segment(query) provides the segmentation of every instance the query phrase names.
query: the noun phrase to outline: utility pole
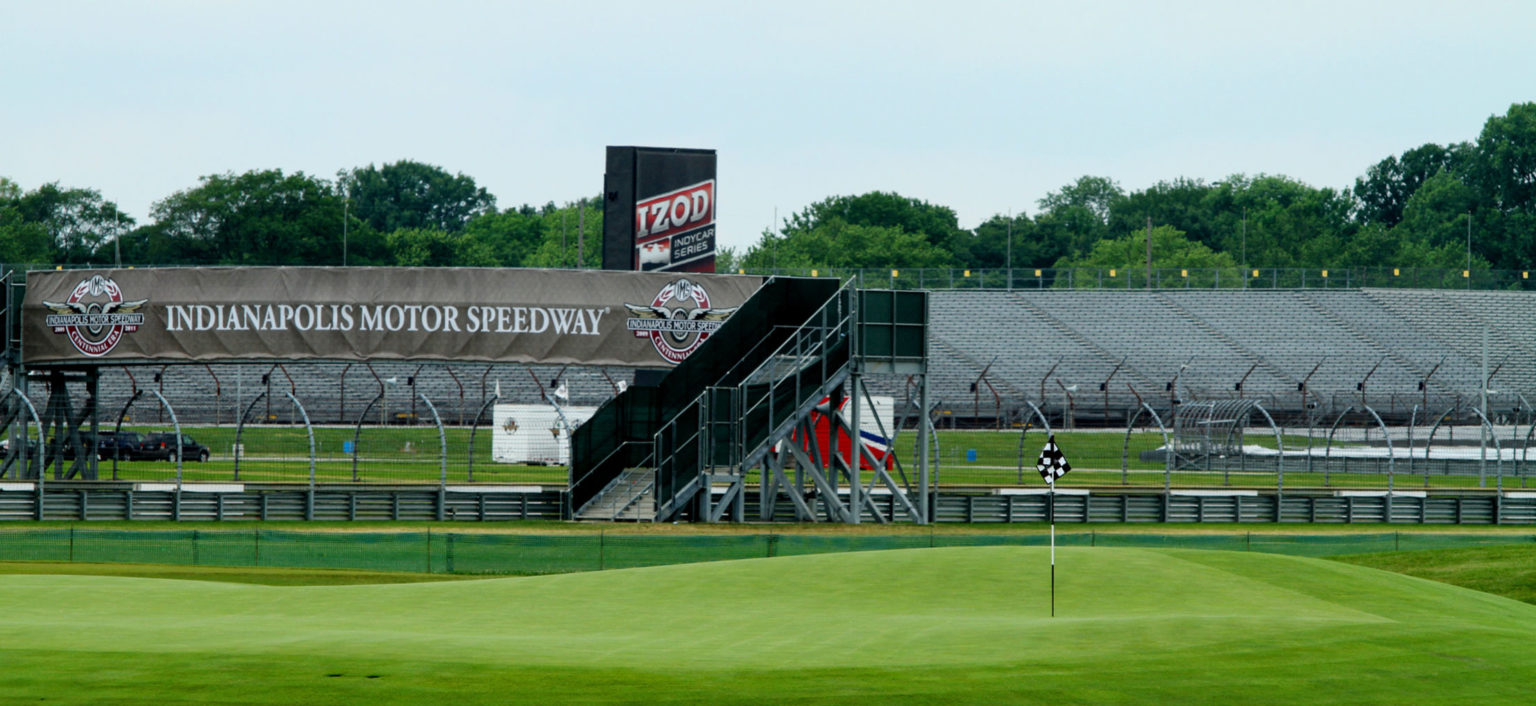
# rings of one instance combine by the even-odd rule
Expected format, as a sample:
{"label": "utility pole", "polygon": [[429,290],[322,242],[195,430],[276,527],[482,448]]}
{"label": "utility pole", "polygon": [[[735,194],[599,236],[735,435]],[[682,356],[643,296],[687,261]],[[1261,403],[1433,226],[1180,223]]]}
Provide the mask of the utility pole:
{"label": "utility pole", "polygon": [[1149,215],[1146,220],[1146,266],[1147,288],[1151,289],[1153,285],[1152,272],[1152,221]]}
{"label": "utility pole", "polygon": [[583,268],[584,252],[584,227],[585,205],[585,198],[579,199],[578,224],[578,248],[577,269]]}
{"label": "utility pole", "polygon": [[349,219],[349,209],[350,201],[348,192],[343,186],[344,206],[343,231],[343,266],[347,266],[347,258]]}
{"label": "utility pole", "polygon": [[1466,240],[1467,244],[1467,257],[1466,272],[1467,288],[1470,289],[1471,248],[1472,213],[1469,209],[1468,215]]}

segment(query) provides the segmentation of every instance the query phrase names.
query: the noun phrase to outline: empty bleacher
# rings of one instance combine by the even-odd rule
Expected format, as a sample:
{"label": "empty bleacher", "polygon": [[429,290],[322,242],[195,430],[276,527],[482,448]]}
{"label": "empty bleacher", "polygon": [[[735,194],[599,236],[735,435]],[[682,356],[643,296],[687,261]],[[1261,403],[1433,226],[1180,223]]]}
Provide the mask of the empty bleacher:
{"label": "empty bleacher", "polygon": [[[1006,422],[1019,420],[1026,400],[1058,413],[1072,401],[1079,418],[1113,423],[1141,399],[1161,409],[1175,401],[1254,396],[1278,414],[1316,404],[1335,409],[1360,402],[1362,381],[1366,400],[1379,410],[1405,414],[1416,404],[1438,410],[1477,399],[1486,328],[1493,406],[1517,407],[1536,399],[1536,295],[1519,292],[1432,290],[1248,290],[1075,291],[1047,290],[933,291],[930,301],[930,397],[952,416],[987,424],[1001,406]],[[429,397],[446,424],[472,423],[482,404],[498,391],[502,402],[539,403],[541,384],[551,389],[563,381],[573,405],[599,405],[634,378],[633,370],[473,363],[376,362],[372,363],[283,363],[103,367],[100,380],[101,420],[112,424],[135,389],[160,391],[174,405],[183,424],[231,424],[250,407],[246,422],[297,423],[285,391],[294,392],[314,424],[354,424],[375,396],[384,395],[368,416],[381,423],[428,423],[431,417],[418,395]],[[872,391],[905,401],[912,389],[906,380],[870,376]],[[169,423],[148,394],[134,403],[130,418]],[[40,410],[47,397],[46,385],[34,378],[30,394]],[[1306,378],[1309,394],[1305,400],[1297,387]],[[78,405],[84,391],[71,390]],[[261,391],[269,395],[250,408]]]}

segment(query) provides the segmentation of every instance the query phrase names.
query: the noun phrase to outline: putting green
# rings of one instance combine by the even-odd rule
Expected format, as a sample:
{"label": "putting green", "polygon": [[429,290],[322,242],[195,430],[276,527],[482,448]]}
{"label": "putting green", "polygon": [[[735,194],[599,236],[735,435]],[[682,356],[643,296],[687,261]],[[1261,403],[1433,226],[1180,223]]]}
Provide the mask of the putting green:
{"label": "putting green", "polygon": [[353,586],[283,587],[116,577],[0,575],[0,633],[0,694],[69,702],[525,702],[576,701],[683,702],[1109,702],[1380,703],[1529,702],[1536,663],[1536,606],[1424,580],[1320,560],[1263,554],[1072,547],[1058,550],[1057,618],[1050,618],[1047,551],[1039,548],[967,547],[804,556],[481,581]]}

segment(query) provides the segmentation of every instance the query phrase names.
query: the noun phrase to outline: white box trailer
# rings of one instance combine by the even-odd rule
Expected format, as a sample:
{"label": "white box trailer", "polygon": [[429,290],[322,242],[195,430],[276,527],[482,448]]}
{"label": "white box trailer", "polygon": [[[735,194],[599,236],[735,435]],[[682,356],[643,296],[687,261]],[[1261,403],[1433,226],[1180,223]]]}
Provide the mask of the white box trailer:
{"label": "white box trailer", "polygon": [[[564,426],[555,408],[546,404],[497,404],[493,410],[492,458],[494,462],[514,464],[570,465],[570,429]],[[560,410],[571,427],[579,426],[593,415],[597,408],[588,406],[569,406]]]}

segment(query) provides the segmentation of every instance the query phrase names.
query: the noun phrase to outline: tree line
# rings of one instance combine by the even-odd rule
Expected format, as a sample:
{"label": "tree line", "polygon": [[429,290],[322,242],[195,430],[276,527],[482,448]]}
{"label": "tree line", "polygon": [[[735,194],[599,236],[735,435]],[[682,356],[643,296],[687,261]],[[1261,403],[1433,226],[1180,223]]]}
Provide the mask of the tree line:
{"label": "tree line", "polygon": [[[1237,174],[1213,182],[1180,177],[1129,193],[1108,176],[1084,176],[1040,198],[1036,213],[997,214],[973,228],[962,228],[951,208],[888,192],[829,197],[794,213],[742,251],[722,250],[720,268],[1133,267],[1145,263],[1148,239],[1156,267],[1218,268],[1357,267],[1528,269],[1536,239],[1536,103],[1520,103],[1488,119],[1474,142],[1421,145],[1371,164],[1350,188],[1314,187],[1286,176]],[[213,175],[154,204],[148,223],[138,224],[95,190],[46,184],[28,191],[0,176],[0,261],[68,264],[355,265],[576,267],[581,232],[587,267],[599,263],[603,206],[596,197],[561,205],[497,207],[496,199],[470,177],[412,160],[341,171],[334,180],[273,169]]]}

